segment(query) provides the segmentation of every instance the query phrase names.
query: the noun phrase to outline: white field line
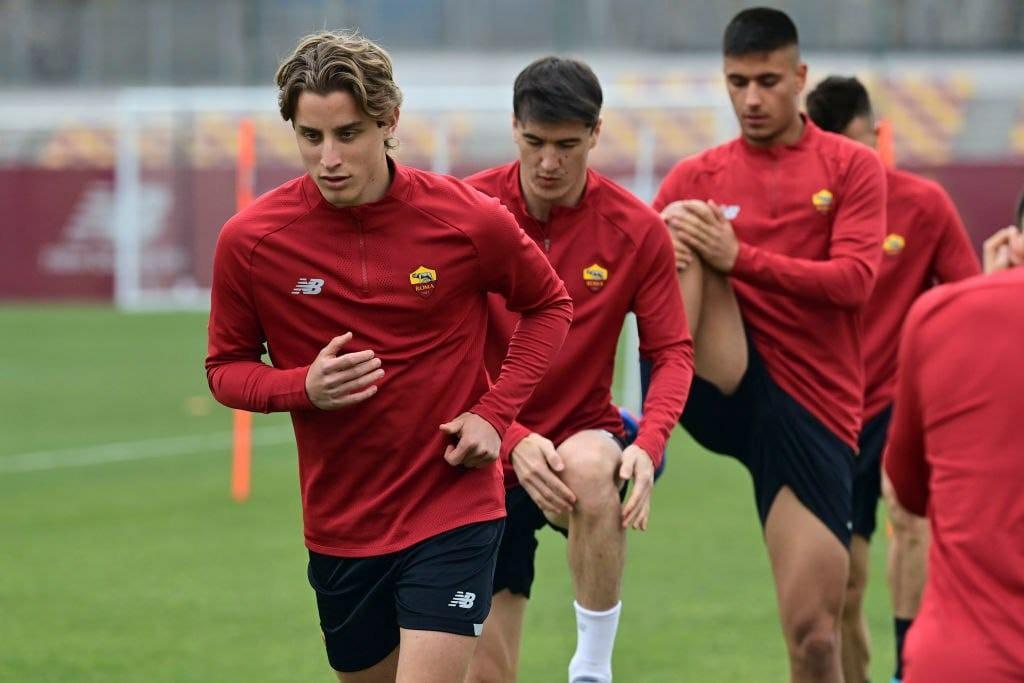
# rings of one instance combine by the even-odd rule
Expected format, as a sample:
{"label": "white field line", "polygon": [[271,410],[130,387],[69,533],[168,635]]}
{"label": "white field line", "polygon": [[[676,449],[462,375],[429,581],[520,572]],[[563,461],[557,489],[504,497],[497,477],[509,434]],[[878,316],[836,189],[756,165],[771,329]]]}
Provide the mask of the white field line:
{"label": "white field line", "polygon": [[[0,457],[0,474],[47,470],[158,458],[184,454],[220,450],[229,452],[232,442],[232,432],[217,432],[185,436],[156,438],[126,442],[119,442],[72,448],[30,452]],[[252,446],[277,445],[294,441],[293,430],[289,427],[275,426],[254,428],[252,434]]]}

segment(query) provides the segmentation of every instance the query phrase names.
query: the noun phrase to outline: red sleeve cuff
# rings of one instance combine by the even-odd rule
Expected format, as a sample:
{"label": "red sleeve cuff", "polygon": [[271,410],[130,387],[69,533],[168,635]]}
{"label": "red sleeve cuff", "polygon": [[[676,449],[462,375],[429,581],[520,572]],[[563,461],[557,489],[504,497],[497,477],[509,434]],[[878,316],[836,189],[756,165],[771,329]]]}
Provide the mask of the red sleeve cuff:
{"label": "red sleeve cuff", "polygon": [[512,452],[522,440],[526,438],[531,432],[528,428],[517,422],[513,422],[507,430],[502,441],[501,450],[501,457],[503,461],[510,461],[510,456]]}
{"label": "red sleeve cuff", "polygon": [[753,256],[752,248],[747,244],[740,241],[738,253],[732,269],[729,275],[735,276],[741,279],[750,273],[752,265],[751,261]]}
{"label": "red sleeve cuff", "polygon": [[305,382],[309,366],[303,366],[296,368],[280,371],[284,373],[281,384],[284,392],[278,396],[271,407],[272,410],[293,411],[315,409],[316,407],[311,401],[305,389]]}
{"label": "red sleeve cuff", "polygon": [[664,443],[659,444],[657,438],[641,434],[637,438],[633,444],[647,453],[656,469],[660,466],[664,456]]}
{"label": "red sleeve cuff", "polygon": [[500,438],[504,440],[508,428],[503,420],[499,416],[495,415],[484,407],[478,404],[468,411],[487,421],[497,432]]}

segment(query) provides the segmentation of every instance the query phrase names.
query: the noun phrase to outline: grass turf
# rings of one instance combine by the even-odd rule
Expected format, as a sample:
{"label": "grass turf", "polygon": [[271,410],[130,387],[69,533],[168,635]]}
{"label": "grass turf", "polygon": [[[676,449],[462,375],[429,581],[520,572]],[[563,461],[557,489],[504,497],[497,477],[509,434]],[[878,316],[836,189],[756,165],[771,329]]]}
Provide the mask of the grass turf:
{"label": "grass turf", "polygon": [[[7,331],[0,355],[4,390],[0,398],[0,612],[0,681],[332,681],[321,646],[312,592],[306,584],[295,457],[285,415],[257,416],[254,423],[269,443],[256,449],[251,500],[239,506],[229,498],[229,455],[224,443],[231,413],[209,399],[202,368],[206,317],[195,314],[124,315],[101,307],[0,307],[0,329]],[[650,532],[631,534],[615,669],[618,681],[782,681],[787,671],[770,576],[746,474],[735,462],[704,453],[678,431],[671,444],[668,470],[657,486]],[[520,680],[562,682],[575,637],[564,540],[549,530],[541,532],[537,583],[527,616]],[[887,680],[892,662],[891,624],[884,584],[884,542],[874,543],[867,607],[875,648],[873,680]],[[89,465],[75,464],[112,454],[121,460]],[[82,452],[83,447],[116,442],[127,445]],[[169,442],[188,451],[160,455]]]}

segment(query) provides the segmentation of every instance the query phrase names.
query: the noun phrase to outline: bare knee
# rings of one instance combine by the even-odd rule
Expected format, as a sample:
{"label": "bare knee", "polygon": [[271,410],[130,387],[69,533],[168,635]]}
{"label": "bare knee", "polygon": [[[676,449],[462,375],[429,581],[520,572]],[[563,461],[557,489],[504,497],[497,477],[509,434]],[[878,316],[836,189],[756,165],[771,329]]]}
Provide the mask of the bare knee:
{"label": "bare knee", "polygon": [[814,673],[829,671],[839,652],[839,641],[835,621],[831,619],[822,618],[820,619],[802,621],[795,625],[791,632],[790,639],[790,653],[791,657],[801,670]]}
{"label": "bare knee", "polygon": [[870,547],[866,538],[854,534],[850,547],[850,560],[849,573],[846,587],[843,614],[844,621],[849,623],[859,621],[867,584]]}
{"label": "bare knee", "polygon": [[508,667],[488,657],[480,657],[478,653],[474,658],[473,665],[466,679],[466,683],[515,683],[515,672],[509,673]]}
{"label": "bare knee", "polygon": [[910,552],[919,549],[927,543],[928,537],[928,523],[926,518],[916,516],[902,508],[896,501],[892,501],[889,506],[889,516],[893,531],[893,543]]}
{"label": "bare knee", "polygon": [[576,494],[577,500],[574,512],[582,515],[600,514],[608,511],[610,503],[617,503],[618,493],[616,482],[617,470],[621,460],[621,453],[616,443],[609,437],[592,432],[588,439],[581,434],[568,440],[559,447],[559,452],[565,464],[565,468],[561,475],[567,486]]}
{"label": "bare knee", "polygon": [[859,623],[861,616],[865,588],[864,584],[856,584],[851,576],[851,579],[847,586],[844,604],[843,617],[844,622],[851,623]]}

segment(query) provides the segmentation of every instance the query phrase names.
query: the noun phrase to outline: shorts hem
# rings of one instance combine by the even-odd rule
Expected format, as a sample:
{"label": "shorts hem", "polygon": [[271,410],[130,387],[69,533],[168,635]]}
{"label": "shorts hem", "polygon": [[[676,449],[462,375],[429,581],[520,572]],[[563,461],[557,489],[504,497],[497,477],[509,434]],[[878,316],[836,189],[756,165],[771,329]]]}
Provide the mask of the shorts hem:
{"label": "shorts hem", "polygon": [[440,632],[473,637],[478,637],[482,631],[482,623],[468,622],[462,620],[431,616],[399,615],[398,620],[399,627],[406,630]]}

